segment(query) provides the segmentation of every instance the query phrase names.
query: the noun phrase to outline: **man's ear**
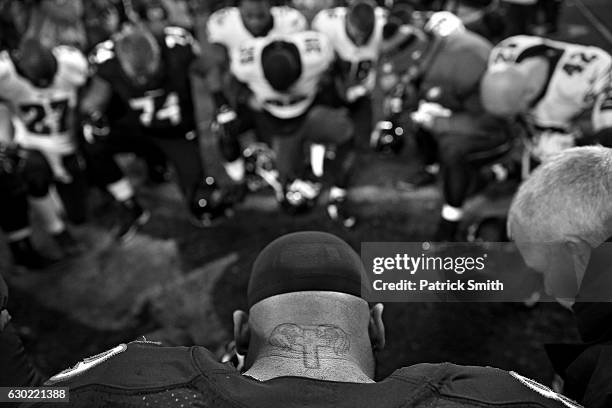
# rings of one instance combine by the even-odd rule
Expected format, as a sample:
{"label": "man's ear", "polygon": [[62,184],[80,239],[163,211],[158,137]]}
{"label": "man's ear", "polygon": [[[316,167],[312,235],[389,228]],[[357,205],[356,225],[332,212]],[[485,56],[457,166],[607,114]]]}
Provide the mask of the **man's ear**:
{"label": "man's ear", "polygon": [[384,324],[382,318],[383,311],[384,307],[382,303],[376,303],[370,310],[370,318],[368,330],[369,331],[369,335],[373,350],[379,351],[383,349],[385,345],[385,333]]}
{"label": "man's ear", "polygon": [[247,313],[241,310],[237,310],[233,312],[233,318],[234,330],[233,328],[234,339],[236,346],[236,351],[242,355],[246,355],[249,346],[250,336],[250,331],[248,321],[249,321],[249,317]]}

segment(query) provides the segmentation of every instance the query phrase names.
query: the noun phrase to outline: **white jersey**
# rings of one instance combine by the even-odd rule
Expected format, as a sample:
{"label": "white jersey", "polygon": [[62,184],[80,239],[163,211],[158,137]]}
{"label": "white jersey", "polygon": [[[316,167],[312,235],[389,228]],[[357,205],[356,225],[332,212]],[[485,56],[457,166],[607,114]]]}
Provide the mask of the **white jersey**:
{"label": "white jersey", "polygon": [[[279,119],[288,119],[297,117],[305,113],[312,104],[318,92],[320,78],[333,62],[334,54],[331,46],[324,35],[313,31],[307,31],[279,37],[256,38],[245,42],[232,59],[232,71],[238,80],[246,84],[253,93],[256,101],[263,109]],[[278,92],[269,84],[264,75],[261,59],[262,50],[274,40],[281,40],[289,42],[295,45],[300,53],[302,69],[301,75],[293,86],[286,92]]]}
{"label": "white jersey", "polygon": [[[210,15],[207,24],[207,38],[209,43],[214,43],[222,45],[227,49],[228,55],[233,55],[243,42],[254,37],[245,26],[242,19],[239,8],[235,7],[228,7],[219,10]],[[285,6],[272,7],[270,11],[273,19],[273,25],[267,35],[280,35],[289,34],[306,30],[307,26],[307,22],[304,16],[298,10]]]}
{"label": "white jersey", "polygon": [[332,45],[337,57],[341,60],[342,74],[346,83],[350,85],[362,85],[370,93],[376,85],[376,68],[383,43],[383,29],[387,20],[387,12],[382,8],[375,8],[375,23],[373,32],[368,42],[362,46],[358,46],[349,38],[346,28],[346,22],[348,10],[345,6],[319,11],[312,23],[313,29],[326,35]]}
{"label": "white jersey", "polygon": [[[601,110],[610,88],[610,78],[612,66],[612,57],[606,52],[600,48],[554,41],[538,37],[528,36],[515,36],[504,40],[493,49],[490,58],[489,65],[520,62],[524,59],[531,57],[545,57],[551,62],[551,72],[547,86],[540,98],[535,104],[528,115],[535,125],[544,128],[568,129],[571,125],[574,118],[590,108],[594,108],[593,115],[594,124],[596,128],[612,125],[611,118]],[[610,112],[609,105],[606,109]]]}
{"label": "white jersey", "polygon": [[0,98],[8,103],[18,119],[15,136],[16,142],[22,146],[56,154],[68,154],[74,152],[76,148],[71,125],[72,116],[77,100],[77,89],[86,82],[88,71],[87,61],[84,55],[75,48],[67,46],[59,46],[52,49],[57,61],[58,69],[52,84],[46,88],[37,88],[26,79],[19,75],[13,62],[7,52],[0,52]]}

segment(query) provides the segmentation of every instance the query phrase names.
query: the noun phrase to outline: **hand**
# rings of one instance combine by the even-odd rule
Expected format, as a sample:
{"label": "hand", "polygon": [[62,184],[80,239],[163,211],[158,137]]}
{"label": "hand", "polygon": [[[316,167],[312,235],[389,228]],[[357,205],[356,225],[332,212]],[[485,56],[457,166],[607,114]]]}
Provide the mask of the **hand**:
{"label": "hand", "polygon": [[87,115],[82,121],[83,134],[85,141],[91,144],[95,143],[97,139],[104,138],[110,134],[110,128],[108,122],[106,118],[102,113],[98,112],[94,112]]}
{"label": "hand", "polygon": [[238,126],[238,118],[236,112],[228,105],[221,105],[217,111],[215,119],[216,122],[223,130],[228,136],[238,136],[239,129]]}
{"label": "hand", "polygon": [[418,110],[412,113],[411,114],[411,118],[415,123],[419,125],[423,128],[427,130],[431,130],[434,126],[436,118],[443,117],[450,117],[452,113],[449,109],[445,108],[441,105],[436,103],[420,101]]}
{"label": "hand", "polygon": [[345,94],[346,96],[346,100],[350,103],[351,103],[362,97],[368,93],[368,90],[362,85],[356,85],[354,86],[348,87]]}

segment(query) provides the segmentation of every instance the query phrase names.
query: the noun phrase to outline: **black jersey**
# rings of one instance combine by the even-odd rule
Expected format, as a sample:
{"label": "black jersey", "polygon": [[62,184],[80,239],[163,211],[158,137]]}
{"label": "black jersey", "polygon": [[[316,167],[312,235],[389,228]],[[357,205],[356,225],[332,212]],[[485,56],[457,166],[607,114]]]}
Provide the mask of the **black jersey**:
{"label": "black jersey", "polygon": [[[136,117],[142,127],[146,128],[147,133],[158,136],[167,136],[182,135],[196,129],[190,72],[191,63],[197,58],[198,52],[197,45],[189,32],[179,27],[167,27],[162,38],[158,39],[160,45],[162,64],[162,68],[159,75],[144,86],[140,86],[133,82],[123,71],[114,51],[115,45],[112,39],[99,44],[92,53],[90,58],[95,74],[110,84],[115,98],[121,101],[123,106],[119,111],[126,110]],[[117,110],[111,102],[110,111]]]}
{"label": "black jersey", "polygon": [[[70,406],[96,407],[101,406],[126,407],[250,407],[282,408],[291,407],[332,407],[336,408],[381,407],[442,407],[446,408],[485,407],[534,407],[545,408],[578,407],[573,402],[519,374],[488,367],[472,367],[449,364],[419,364],[399,369],[381,382],[366,384],[315,380],[301,377],[281,377],[262,382],[242,375],[230,365],[217,362],[212,354],[203,347],[165,347],[150,343],[135,342],[120,345],[106,352],[90,358],[51,378],[46,385],[70,387]],[[45,401],[45,407],[54,406]]]}

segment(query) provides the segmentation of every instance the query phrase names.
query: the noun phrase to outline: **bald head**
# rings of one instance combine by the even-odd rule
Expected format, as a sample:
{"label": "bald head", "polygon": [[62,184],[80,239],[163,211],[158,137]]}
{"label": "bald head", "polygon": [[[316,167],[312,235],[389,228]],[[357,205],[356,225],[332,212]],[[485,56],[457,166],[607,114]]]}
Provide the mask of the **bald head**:
{"label": "bald head", "polygon": [[[248,287],[249,314],[238,310],[234,314],[234,334],[239,351],[247,354],[246,367],[257,366],[249,372],[259,378],[271,378],[279,373],[342,381],[361,381],[353,375],[360,373],[372,378],[374,367],[373,348],[382,348],[384,344],[384,327],[382,323],[382,304],[376,304],[371,310],[366,300],[361,298],[364,269],[360,257],[346,242],[331,234],[314,231],[307,231],[284,235],[268,244],[255,260]],[[338,371],[341,361],[349,367],[358,367],[357,371]],[[310,371],[316,368],[321,371]]]}
{"label": "bald head", "polygon": [[491,67],[485,72],[481,81],[480,91],[481,101],[485,110],[494,115],[499,116],[513,116],[523,112],[527,109],[529,102],[528,81],[526,76],[516,65],[506,64],[499,64]]}

